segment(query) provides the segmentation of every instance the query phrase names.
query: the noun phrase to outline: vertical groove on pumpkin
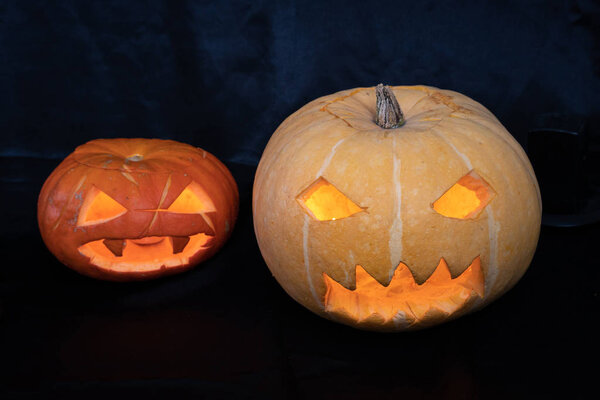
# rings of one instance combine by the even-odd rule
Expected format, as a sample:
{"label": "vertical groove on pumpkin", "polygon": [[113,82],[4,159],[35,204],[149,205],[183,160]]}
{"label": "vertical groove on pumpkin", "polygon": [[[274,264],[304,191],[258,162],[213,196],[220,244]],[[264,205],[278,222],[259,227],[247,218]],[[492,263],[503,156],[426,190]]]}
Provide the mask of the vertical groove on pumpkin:
{"label": "vertical groove on pumpkin", "polygon": [[310,268],[309,254],[308,245],[309,223],[309,216],[305,214],[304,218],[303,233],[303,253],[305,268],[307,276],[307,281],[309,285],[312,295],[315,300],[317,304],[322,304],[322,303],[317,294],[313,283]]}
{"label": "vertical groove on pumpkin", "polygon": [[335,154],[337,149],[340,144],[345,141],[348,137],[347,137],[340,139],[332,148],[330,152],[327,157],[326,157],[324,162],[317,173],[315,179],[317,179],[322,176],[325,170],[329,165],[332,159]]}
{"label": "vertical groove on pumpkin", "polygon": [[[498,273],[497,262],[497,240],[499,229],[499,227],[495,220],[491,207],[486,207],[485,210],[487,214],[488,224],[489,249],[488,262],[488,268],[485,275],[485,293],[490,293],[496,279]],[[469,158],[462,152],[443,134],[435,130],[431,130],[434,132],[454,151],[457,156],[461,158],[468,170],[473,170],[472,164]],[[481,298],[477,298],[474,303],[474,307],[478,304],[482,303],[483,299]]]}
{"label": "vertical groove on pumpkin", "polygon": [[499,230],[499,227],[495,220],[492,208],[488,206],[486,210],[488,218],[489,251],[488,269],[486,275],[485,293],[490,293],[492,289],[498,274],[497,261],[497,242]]}
{"label": "vertical groove on pumpkin", "polygon": [[469,171],[473,170],[473,168],[472,164],[469,159],[463,152],[459,151],[455,145],[443,134],[436,130],[432,129],[431,131],[433,132],[440,138],[449,145],[458,156],[462,159],[466,166]]}
{"label": "vertical groove on pumpkin", "polygon": [[390,262],[389,279],[391,280],[397,265],[402,261],[402,252],[403,248],[402,239],[402,235],[403,231],[401,209],[402,199],[401,176],[400,178],[401,165],[401,161],[400,157],[396,157],[396,137],[393,136],[392,141],[393,183],[395,191],[394,210],[394,217],[390,232],[388,247],[390,252]]}

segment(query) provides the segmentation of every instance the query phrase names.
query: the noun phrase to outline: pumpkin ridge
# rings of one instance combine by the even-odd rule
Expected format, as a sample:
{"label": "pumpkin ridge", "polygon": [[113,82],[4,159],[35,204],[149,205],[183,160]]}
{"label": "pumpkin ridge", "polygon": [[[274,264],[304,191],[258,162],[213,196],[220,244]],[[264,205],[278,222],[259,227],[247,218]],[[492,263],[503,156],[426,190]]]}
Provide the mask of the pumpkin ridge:
{"label": "pumpkin ridge", "polygon": [[309,285],[310,290],[315,301],[322,306],[322,302],[317,293],[312,278],[310,263],[310,254],[308,249],[309,237],[309,216],[305,214],[304,218],[302,244],[303,242],[303,252],[304,264],[307,282]]}
{"label": "pumpkin ridge", "polygon": [[[489,259],[487,265],[488,272],[486,276],[486,291],[490,291],[493,287],[498,273],[497,262],[497,239],[500,229],[497,222],[495,220],[492,207],[485,207],[484,209],[488,223],[489,253],[488,255]],[[458,156],[462,158],[465,163],[466,168],[471,171],[473,168],[472,164],[469,158],[456,148],[456,146],[442,132],[438,132],[436,128],[435,133],[445,141],[456,152]],[[504,176],[500,174],[505,181],[504,186],[509,186]]]}
{"label": "pumpkin ridge", "polygon": [[493,136],[497,137],[501,140],[515,153],[517,157],[524,165],[524,167],[530,167],[528,168],[524,168],[527,172],[530,178],[531,183],[536,187],[537,197],[541,206],[541,196],[537,182],[532,170],[531,165],[525,154],[519,151],[515,144],[520,146],[516,141],[514,142],[510,141],[509,138],[494,131],[487,126],[479,122],[475,119],[468,119],[458,116],[455,118],[459,118],[468,122],[471,122],[485,129],[490,132]]}
{"label": "pumpkin ridge", "polygon": [[[499,140],[507,146],[512,152],[520,162],[522,169],[526,171],[529,177],[530,183],[536,187],[536,192],[539,204],[541,204],[541,197],[535,176],[533,175],[533,171],[530,167],[529,161],[524,159],[522,154],[520,154],[517,150],[505,136],[495,132],[491,129],[485,125],[480,123],[473,119],[468,119],[458,116],[453,117],[458,118],[468,123],[472,123],[488,131],[491,135]],[[461,133],[465,130],[457,130],[458,133]],[[469,138],[468,134],[466,137]]]}
{"label": "pumpkin ridge", "polygon": [[[264,170],[270,170],[272,164],[277,162],[279,158],[279,155],[283,153],[290,146],[296,142],[294,141],[305,139],[303,140],[307,140],[302,136],[308,133],[313,132],[317,135],[321,135],[322,131],[320,127],[333,120],[321,120],[315,125],[311,125],[290,134],[288,140],[277,144],[280,148],[276,149],[277,152],[277,156],[274,156],[269,164],[263,163],[258,166],[256,174],[258,174]],[[354,132],[350,133],[346,133],[345,138],[351,136]],[[278,127],[275,133],[280,132]],[[310,182],[306,184],[307,186]]]}
{"label": "pumpkin ridge", "polygon": [[488,224],[489,251],[486,277],[485,288],[486,292],[491,292],[494,287],[496,279],[498,275],[498,245],[497,247],[498,238],[501,228],[499,224],[495,219],[493,209],[490,207],[485,210],[487,214]]}

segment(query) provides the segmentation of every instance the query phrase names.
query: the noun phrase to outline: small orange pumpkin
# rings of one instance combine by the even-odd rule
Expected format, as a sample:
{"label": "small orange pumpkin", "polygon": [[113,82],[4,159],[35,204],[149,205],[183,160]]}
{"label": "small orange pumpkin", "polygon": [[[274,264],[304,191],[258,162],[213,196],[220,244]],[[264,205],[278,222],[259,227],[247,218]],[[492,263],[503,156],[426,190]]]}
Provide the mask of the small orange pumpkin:
{"label": "small orange pumpkin", "polygon": [[511,288],[525,272],[534,254],[540,229],[541,201],[534,172],[522,148],[491,113],[480,104],[459,93],[425,86],[358,88],[322,97],[306,105],[286,119],[271,138],[262,156],[256,174],[253,193],[254,226],[260,250],[273,275],[292,298],[321,316],[359,328],[382,331],[396,331],[421,328],[443,322],[483,307]]}
{"label": "small orange pumpkin", "polygon": [[49,250],[65,265],[85,275],[100,279],[122,281],[149,279],[184,271],[212,256],[224,243],[230,235],[238,213],[238,192],[236,183],[227,168],[215,157],[204,150],[174,141],[155,139],[97,139],[80,146],[54,170],[43,185],[38,201],[38,222],[42,237]]}

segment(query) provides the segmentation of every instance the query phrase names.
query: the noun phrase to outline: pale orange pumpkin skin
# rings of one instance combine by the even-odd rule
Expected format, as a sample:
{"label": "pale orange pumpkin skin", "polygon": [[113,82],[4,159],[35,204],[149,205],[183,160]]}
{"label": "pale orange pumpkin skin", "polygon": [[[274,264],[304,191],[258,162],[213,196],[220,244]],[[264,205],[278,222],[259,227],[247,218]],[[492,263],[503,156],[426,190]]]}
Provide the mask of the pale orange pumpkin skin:
{"label": "pale orange pumpkin skin", "polygon": [[[521,147],[496,118],[482,105],[459,93],[425,86],[400,86],[392,88],[406,119],[406,125],[396,129],[383,129],[375,124],[375,88],[361,88],[343,91],[314,100],[291,115],[279,126],[266,147],[256,173],[253,192],[254,227],[261,252],[275,278],[292,298],[321,316],[359,328],[382,331],[395,331],[418,328],[446,321],[485,306],[514,286],[528,268],[536,248],[541,220],[541,200],[536,179],[530,163]],[[355,289],[355,267],[360,265],[383,286],[388,285],[399,262],[406,264],[418,284],[424,283],[433,273],[441,257],[446,261],[453,278],[459,277],[476,257],[480,257],[485,283],[485,295],[453,315],[436,314],[428,324],[397,325],[376,316],[358,321],[328,312],[323,305],[327,289],[324,273],[350,290]],[[431,204],[471,169],[483,178],[497,194],[476,218],[460,220],[438,214]],[[320,177],[324,178],[365,211],[340,220],[318,221],[311,217],[298,205],[297,196]]]}
{"label": "pale orange pumpkin skin", "polygon": [[[229,170],[213,155],[201,149],[176,141],[156,139],[97,139],[82,145],[61,162],[44,183],[38,199],[38,223],[43,240],[50,251],[64,264],[82,274],[98,279],[118,281],[146,280],[185,271],[212,256],[225,242],[231,234],[238,212],[239,199],[237,186]],[[79,246],[93,240],[112,239],[138,240],[145,237],[162,236],[185,237],[199,232],[200,225],[213,234],[209,247],[189,256],[185,263],[150,269],[111,270],[94,264],[90,258],[78,251]],[[81,226],[78,222],[82,204],[89,192],[95,186],[128,210],[123,215],[102,223]],[[199,184],[214,204],[214,210],[201,215],[197,213],[185,214],[151,211],[159,208],[163,209],[174,201],[184,188],[192,182]]]}

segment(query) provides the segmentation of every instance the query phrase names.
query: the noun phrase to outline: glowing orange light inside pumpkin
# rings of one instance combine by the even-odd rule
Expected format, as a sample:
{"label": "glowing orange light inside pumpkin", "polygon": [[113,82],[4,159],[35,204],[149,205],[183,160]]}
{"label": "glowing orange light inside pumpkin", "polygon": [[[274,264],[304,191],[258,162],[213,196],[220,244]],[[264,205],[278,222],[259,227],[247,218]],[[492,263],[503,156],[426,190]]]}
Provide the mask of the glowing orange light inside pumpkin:
{"label": "glowing orange light inside pumpkin", "polygon": [[461,178],[437,200],[433,204],[434,210],[444,216],[461,219],[475,218],[491,200],[495,194],[493,190],[486,181],[473,171]]}
{"label": "glowing orange light inside pumpkin", "polygon": [[330,221],[345,218],[364,210],[354,203],[334,186],[322,177],[320,177],[299,195],[298,194],[297,200],[302,207],[312,216],[319,221]]}
{"label": "glowing orange light inside pumpkin", "polygon": [[461,275],[453,279],[443,257],[433,274],[421,285],[417,284],[407,266],[403,262],[399,264],[388,286],[383,286],[358,264],[356,268],[356,290],[347,289],[323,272],[323,276],[327,289],[324,301],[326,311],[357,322],[374,320],[384,324],[388,322],[408,325],[419,324],[421,320],[434,321],[438,318],[446,318],[462,309],[469,301],[477,296],[484,297],[484,278],[478,256]]}
{"label": "glowing orange light inside pumpkin", "polygon": [[122,215],[128,210],[105,193],[94,186],[90,190],[80,210],[77,225],[82,226],[106,222]]}
{"label": "glowing orange light inside pumpkin", "polygon": [[168,208],[166,211],[180,213],[197,213],[215,211],[214,203],[199,184],[193,182],[188,185]]}
{"label": "glowing orange light inside pumpkin", "polygon": [[110,245],[107,240],[98,240],[87,243],[78,248],[80,253],[90,258],[96,265],[109,270],[124,272],[141,271],[150,271],[162,267],[171,267],[187,263],[190,256],[195,254],[203,248],[209,247],[213,237],[200,233],[186,238],[176,238],[164,236],[149,237],[140,239],[117,239],[110,241],[118,245],[118,249]]}

